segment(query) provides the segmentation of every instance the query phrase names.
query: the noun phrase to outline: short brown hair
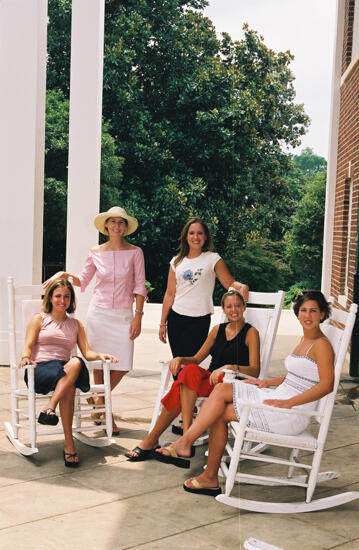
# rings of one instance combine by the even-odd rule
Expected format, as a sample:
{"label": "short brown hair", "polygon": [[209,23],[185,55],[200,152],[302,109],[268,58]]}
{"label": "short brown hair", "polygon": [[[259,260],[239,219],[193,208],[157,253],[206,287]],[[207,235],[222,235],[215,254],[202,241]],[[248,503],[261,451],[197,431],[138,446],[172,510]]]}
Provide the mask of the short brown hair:
{"label": "short brown hair", "polygon": [[45,313],[49,313],[52,311],[52,307],[51,300],[53,293],[57,288],[62,287],[67,287],[70,291],[71,297],[70,304],[66,311],[69,313],[73,313],[76,308],[76,301],[74,289],[71,283],[67,279],[63,278],[58,278],[46,288],[46,289],[42,304],[42,309]]}
{"label": "short brown hair", "polygon": [[310,300],[317,302],[320,312],[325,313],[324,317],[320,321],[320,323],[329,318],[331,311],[331,305],[324,296],[321,291],[315,290],[305,290],[298,294],[293,306],[294,313],[298,318],[299,310],[303,303]]}

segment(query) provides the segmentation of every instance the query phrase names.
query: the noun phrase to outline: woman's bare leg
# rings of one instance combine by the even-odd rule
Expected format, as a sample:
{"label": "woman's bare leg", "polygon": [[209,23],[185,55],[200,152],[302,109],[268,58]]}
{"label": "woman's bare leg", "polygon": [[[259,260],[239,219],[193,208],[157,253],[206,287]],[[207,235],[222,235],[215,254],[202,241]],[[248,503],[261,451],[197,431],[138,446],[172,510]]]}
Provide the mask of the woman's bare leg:
{"label": "woman's bare leg", "polygon": [[77,357],[73,357],[63,367],[66,373],[58,382],[52,395],[46,407],[46,409],[50,408],[54,410],[59,402],[66,394],[71,387],[74,386],[77,379],[80,373],[82,366],[81,360]]}
{"label": "woman's bare leg", "polygon": [[197,399],[197,393],[189,388],[184,384],[180,384],[179,388],[180,388],[181,411],[182,417],[182,422],[183,432],[185,433],[188,429],[192,423],[196,399]]}
{"label": "woman's bare leg", "polygon": [[[195,420],[185,434],[171,445],[181,457],[189,457],[191,453],[191,447],[195,440],[218,420],[223,414],[227,406],[233,402],[233,391],[232,384],[226,383],[217,384],[212,392],[201,408],[199,413]],[[156,451],[165,454],[169,454],[167,450],[160,450]]]}
{"label": "woman's bare leg", "polygon": [[[129,372],[128,371],[114,370],[110,370],[110,381],[111,391],[117,386],[123,377],[125,375]],[[95,384],[103,384],[104,381],[103,376],[103,371],[98,369],[96,369],[92,372],[94,372],[94,380]],[[103,403],[103,398],[98,397],[98,401]]]}
{"label": "woman's bare leg", "polygon": [[[72,454],[76,452],[72,432],[72,425],[74,410],[75,390],[75,386],[72,386],[66,391],[60,400],[59,405],[61,415],[61,419],[63,428],[65,441],[64,442],[64,452]],[[66,459],[69,462],[79,462],[78,456],[71,457],[67,456]]]}
{"label": "woman's bare leg", "polygon": [[[209,436],[209,445],[207,466],[203,472],[200,475],[196,476],[196,480],[204,487],[218,487],[219,483],[218,472],[227,440],[228,434],[227,426],[229,421],[236,420],[233,403],[227,405],[222,415],[211,425]],[[189,487],[196,488],[191,483],[191,478],[185,483]]]}

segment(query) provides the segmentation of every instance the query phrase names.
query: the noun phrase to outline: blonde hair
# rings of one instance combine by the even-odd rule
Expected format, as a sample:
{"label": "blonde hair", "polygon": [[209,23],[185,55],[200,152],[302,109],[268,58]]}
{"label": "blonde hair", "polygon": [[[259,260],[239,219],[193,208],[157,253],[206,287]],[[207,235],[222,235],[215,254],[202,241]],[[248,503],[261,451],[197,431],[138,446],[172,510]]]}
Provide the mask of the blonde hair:
{"label": "blonde hair", "polygon": [[223,295],[221,299],[221,306],[223,309],[225,302],[226,298],[231,296],[235,296],[239,297],[242,303],[242,305],[245,305],[245,301],[244,298],[240,292],[234,289],[232,289],[223,294]]}

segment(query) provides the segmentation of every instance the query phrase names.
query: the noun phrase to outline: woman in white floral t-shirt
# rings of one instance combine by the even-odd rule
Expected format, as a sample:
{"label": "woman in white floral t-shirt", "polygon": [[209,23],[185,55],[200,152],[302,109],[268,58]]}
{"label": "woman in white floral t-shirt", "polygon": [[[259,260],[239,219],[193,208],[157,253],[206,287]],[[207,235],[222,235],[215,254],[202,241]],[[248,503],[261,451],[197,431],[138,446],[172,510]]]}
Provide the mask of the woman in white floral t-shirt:
{"label": "woman in white floral t-shirt", "polygon": [[210,316],[213,312],[213,301],[212,297],[216,278],[217,277],[226,290],[231,286],[238,290],[247,299],[249,287],[234,280],[225,263],[217,253],[213,252],[214,248],[212,237],[207,224],[199,218],[191,218],[181,231],[179,253],[171,260],[166,291],[163,302],[159,333],[160,340],[165,343],[168,329],[168,338],[173,357],[182,356],[193,356],[203,344],[207,337],[210,324]]}

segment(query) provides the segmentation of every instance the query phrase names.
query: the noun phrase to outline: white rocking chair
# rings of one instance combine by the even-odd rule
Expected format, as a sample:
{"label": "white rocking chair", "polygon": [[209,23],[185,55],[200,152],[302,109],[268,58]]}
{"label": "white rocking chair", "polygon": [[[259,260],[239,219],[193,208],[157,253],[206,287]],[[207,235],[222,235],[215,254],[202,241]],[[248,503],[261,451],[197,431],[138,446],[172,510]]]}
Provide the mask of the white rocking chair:
{"label": "white rocking chair", "polygon": [[[9,331],[9,341],[11,388],[11,422],[4,422],[8,438],[17,450],[22,454],[28,456],[38,452],[37,443],[37,436],[58,434],[62,433],[62,427],[41,429],[36,420],[37,415],[36,403],[49,399],[50,394],[44,395],[36,394],[34,390],[34,371],[36,366],[30,364],[20,369],[17,365],[18,352],[16,342],[19,335],[24,334],[27,324],[33,315],[41,311],[41,295],[45,292],[41,286],[15,286],[14,279],[9,276],[8,281]],[[97,361],[93,365],[87,363],[88,370],[103,368],[104,384],[90,385],[90,390],[87,394],[76,389],[73,435],[82,442],[88,445],[96,447],[105,447],[115,442],[111,439],[112,431],[111,398],[110,379],[110,362],[101,363]],[[104,397],[105,402],[103,408],[96,408],[96,412],[105,413],[106,417],[106,426],[96,426],[91,419],[92,408],[87,403],[87,398],[95,394]],[[22,318],[21,330],[16,328],[16,310]],[[21,380],[26,369],[28,373],[28,388]],[[99,432],[103,435],[105,429],[106,437],[90,437],[84,432],[89,432],[94,435]],[[19,435],[21,431],[29,432],[25,442],[24,434]],[[20,403],[27,400],[27,403]]]}
{"label": "white rocking chair", "polygon": [[[228,441],[226,448],[228,456],[222,458],[221,469],[226,478],[225,493],[215,497],[218,501],[243,510],[272,513],[295,513],[322,510],[343,504],[359,498],[359,492],[351,491],[314,500],[312,498],[317,482],[333,479],[339,477],[339,473],[331,471],[327,472],[319,472],[320,465],[336,394],[354,323],[357,305],[352,303],[349,313],[333,308],[331,319],[344,326],[343,330],[327,320],[323,326],[323,331],[329,339],[335,352],[335,378],[333,391],[319,400],[316,411],[301,411],[290,409],[280,409],[259,403],[240,401],[242,414],[239,422],[230,422],[230,431],[235,437],[233,448]],[[261,408],[287,414],[301,414],[312,417],[319,423],[319,431],[317,437],[307,430],[296,436],[289,436],[270,433],[247,427],[248,417],[251,407]],[[273,502],[250,500],[230,496],[235,482],[266,486],[293,486],[306,488],[305,502]],[[276,475],[237,473],[238,465],[241,459],[287,467],[287,475],[280,477]],[[267,445],[271,445],[271,451],[276,447],[289,448],[291,451],[288,459],[263,453],[261,449],[258,453],[253,448],[248,451],[247,442]],[[298,459],[300,450],[313,453],[306,462]],[[293,475],[295,469],[304,470],[304,475]],[[226,463],[230,459],[229,467]]]}
{"label": "white rocking chair", "polygon": [[[244,315],[246,320],[259,331],[261,363],[259,378],[264,379],[266,376],[277,331],[285,293],[281,291],[271,293],[249,292],[248,305]],[[162,368],[160,384],[156,400],[151,423],[149,431],[151,431],[156,423],[162,407],[161,401],[172,383],[172,376],[169,370],[169,361],[162,361]],[[226,382],[228,377],[236,378],[234,372],[230,370],[226,370]],[[207,436],[201,436],[195,443],[195,445],[201,445]],[[196,402],[197,408],[201,406],[205,398],[198,398]],[[241,374],[241,377],[251,378],[251,377]],[[225,320],[224,314],[221,323]]]}

